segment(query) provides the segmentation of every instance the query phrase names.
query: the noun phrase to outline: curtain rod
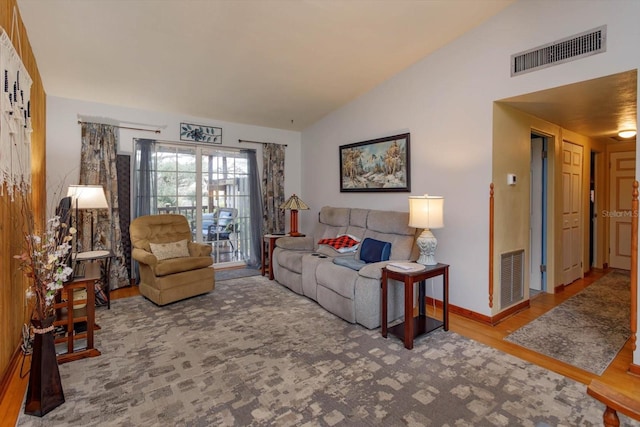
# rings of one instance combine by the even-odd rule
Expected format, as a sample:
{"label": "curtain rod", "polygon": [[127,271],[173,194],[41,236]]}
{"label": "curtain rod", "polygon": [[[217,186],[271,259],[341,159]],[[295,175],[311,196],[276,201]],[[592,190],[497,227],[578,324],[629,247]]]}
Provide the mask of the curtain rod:
{"label": "curtain rod", "polygon": [[[267,144],[266,142],[262,142],[256,141],[245,140],[239,139],[238,142],[241,143],[245,143],[262,144]],[[286,144],[279,144],[275,143],[278,145],[282,145],[285,147],[289,146]]]}
{"label": "curtain rod", "polygon": [[[111,126],[124,129],[135,130],[143,131],[152,132],[159,134],[160,134],[162,130],[156,129],[157,130],[132,127],[116,125],[109,125]],[[84,124],[82,123],[88,124],[94,122],[89,122],[78,120],[77,124]]]}
{"label": "curtain rod", "polygon": [[[244,151],[248,151],[257,152],[253,149],[236,147],[219,144],[212,144],[200,143],[193,141],[177,141],[154,139],[149,139],[158,143],[165,144],[176,145],[190,147],[195,146],[204,147],[208,147],[213,149],[220,148],[227,150],[242,152]],[[140,140],[144,140],[147,138],[134,138],[133,137],[134,141]]]}

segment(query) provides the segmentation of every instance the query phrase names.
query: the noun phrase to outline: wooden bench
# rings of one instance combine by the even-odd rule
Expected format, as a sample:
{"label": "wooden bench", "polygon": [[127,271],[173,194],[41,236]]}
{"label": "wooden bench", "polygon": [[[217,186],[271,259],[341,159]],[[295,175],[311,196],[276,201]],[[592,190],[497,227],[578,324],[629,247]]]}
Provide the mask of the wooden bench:
{"label": "wooden bench", "polygon": [[619,412],[635,420],[640,420],[640,396],[631,396],[620,391],[607,384],[601,382],[593,379],[587,389],[587,393],[594,398],[607,406],[603,415],[603,425],[606,427],[619,427],[620,423],[619,418],[617,413]]}

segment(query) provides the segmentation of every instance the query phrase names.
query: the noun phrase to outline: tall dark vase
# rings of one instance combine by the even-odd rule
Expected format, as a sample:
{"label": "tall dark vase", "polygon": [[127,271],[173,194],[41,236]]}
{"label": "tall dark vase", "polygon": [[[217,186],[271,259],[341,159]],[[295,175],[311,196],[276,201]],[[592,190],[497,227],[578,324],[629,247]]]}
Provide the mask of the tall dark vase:
{"label": "tall dark vase", "polygon": [[29,382],[25,406],[25,414],[41,417],[60,405],[65,402],[56,354],[53,330],[43,333],[37,332],[51,328],[55,317],[53,316],[41,321],[32,318],[32,324],[35,330]]}

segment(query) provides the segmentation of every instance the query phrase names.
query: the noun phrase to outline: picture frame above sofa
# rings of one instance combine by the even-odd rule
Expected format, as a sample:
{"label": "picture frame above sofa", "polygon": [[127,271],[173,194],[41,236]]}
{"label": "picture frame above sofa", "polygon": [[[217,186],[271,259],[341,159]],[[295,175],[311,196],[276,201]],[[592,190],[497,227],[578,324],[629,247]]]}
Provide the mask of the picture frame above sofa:
{"label": "picture frame above sofa", "polygon": [[387,137],[339,146],[340,166],[340,192],[410,192],[410,133],[406,133]]}

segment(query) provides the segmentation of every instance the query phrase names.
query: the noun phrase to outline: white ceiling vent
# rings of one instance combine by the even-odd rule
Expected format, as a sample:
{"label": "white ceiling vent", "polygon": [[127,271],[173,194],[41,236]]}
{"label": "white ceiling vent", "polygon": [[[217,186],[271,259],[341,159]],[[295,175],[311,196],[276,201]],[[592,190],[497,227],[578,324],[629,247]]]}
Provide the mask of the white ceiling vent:
{"label": "white ceiling vent", "polygon": [[532,71],[575,60],[588,56],[604,52],[606,51],[606,25],[541,46],[511,56],[511,77]]}

